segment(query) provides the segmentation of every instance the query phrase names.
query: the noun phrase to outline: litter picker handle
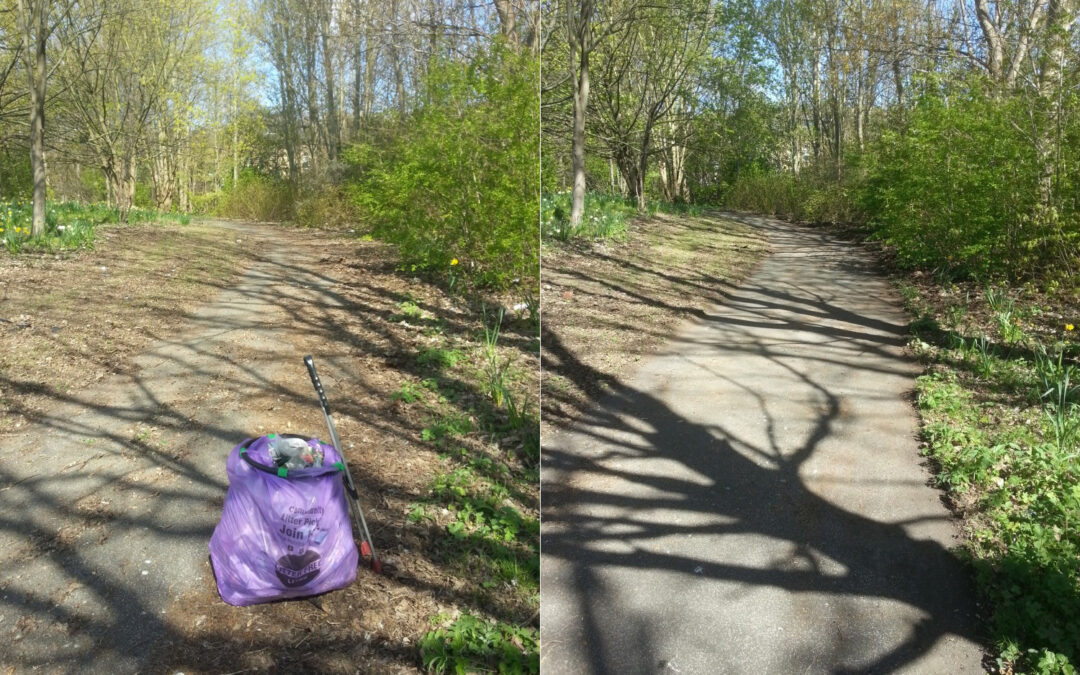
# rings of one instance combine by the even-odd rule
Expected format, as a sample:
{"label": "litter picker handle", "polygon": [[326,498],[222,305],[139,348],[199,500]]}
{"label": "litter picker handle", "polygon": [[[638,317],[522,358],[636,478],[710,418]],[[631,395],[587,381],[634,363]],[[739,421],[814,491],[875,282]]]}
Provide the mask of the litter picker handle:
{"label": "litter picker handle", "polygon": [[311,355],[304,355],[303,360],[309,373],[313,385],[317,393],[324,412],[329,416],[330,412],[328,404],[321,382],[319,378]]}

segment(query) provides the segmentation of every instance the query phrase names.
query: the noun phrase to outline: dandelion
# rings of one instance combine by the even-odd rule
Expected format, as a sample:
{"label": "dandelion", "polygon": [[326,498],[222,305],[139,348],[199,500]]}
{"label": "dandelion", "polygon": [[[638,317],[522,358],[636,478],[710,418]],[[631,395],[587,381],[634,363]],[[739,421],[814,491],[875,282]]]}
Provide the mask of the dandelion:
{"label": "dandelion", "polygon": [[457,258],[453,258],[450,263],[451,266],[455,266],[458,265],[459,262]]}
{"label": "dandelion", "polygon": [[1070,323],[1066,323],[1068,324],[1065,324],[1065,330],[1068,331],[1073,331],[1074,329],[1074,325]]}

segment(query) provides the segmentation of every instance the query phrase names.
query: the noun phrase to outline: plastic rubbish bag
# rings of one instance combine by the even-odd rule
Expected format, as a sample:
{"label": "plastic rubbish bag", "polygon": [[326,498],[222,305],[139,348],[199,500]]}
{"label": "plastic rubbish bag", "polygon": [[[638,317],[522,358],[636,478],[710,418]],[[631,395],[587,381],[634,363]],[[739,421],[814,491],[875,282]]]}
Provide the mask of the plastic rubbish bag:
{"label": "plastic rubbish bag", "polygon": [[323,466],[296,470],[277,466],[271,457],[270,446],[274,439],[265,436],[247,440],[234,448],[227,459],[228,490],[221,519],[210,540],[210,555],[220,595],[228,604],[243,606],[283,599],[313,595],[348,586],[355,579],[358,561],[344,485],[340,475],[344,470],[341,458],[333,448],[314,439],[306,442],[313,454],[317,452],[324,457]]}

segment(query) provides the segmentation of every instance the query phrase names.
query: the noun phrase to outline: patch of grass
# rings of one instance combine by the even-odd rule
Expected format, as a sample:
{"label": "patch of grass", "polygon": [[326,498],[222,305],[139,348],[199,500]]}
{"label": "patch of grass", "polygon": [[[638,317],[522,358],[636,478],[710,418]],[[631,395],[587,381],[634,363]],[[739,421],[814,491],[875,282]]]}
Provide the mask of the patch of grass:
{"label": "patch of grass", "polygon": [[[120,222],[118,209],[101,204],[83,204],[76,202],[48,202],[46,206],[45,233],[37,237],[31,236],[32,216],[32,204],[25,202],[10,202],[0,201],[0,246],[12,254],[23,252],[42,252],[55,253],[60,251],[92,248],[95,240],[95,228],[100,225]],[[168,221],[185,225],[191,222],[188,214],[166,213],[136,208],[130,210],[127,222],[131,224],[145,222]]]}
{"label": "patch of grass", "polygon": [[501,622],[487,621],[470,614],[463,614],[447,626],[449,618],[440,614],[432,620],[438,627],[424,635],[420,640],[424,668],[433,673],[499,672],[511,675],[534,674],[539,672],[538,632],[534,629],[515,626]]}
{"label": "patch of grass", "polygon": [[629,221],[637,215],[636,207],[620,196],[598,193],[588,193],[585,198],[585,205],[582,221],[578,227],[572,227],[570,223],[572,192],[566,191],[543,196],[541,202],[542,237],[563,241],[567,241],[573,238],[596,239],[618,239],[625,236]]}
{"label": "patch of grass", "polygon": [[458,412],[451,412],[441,417],[429,419],[421,431],[421,439],[426,442],[439,442],[445,439],[459,437],[472,431],[474,426],[468,415]]}
{"label": "patch of grass", "polygon": [[[913,349],[928,364],[929,372],[918,380],[918,399],[928,454],[937,463],[940,483],[947,488],[964,515],[965,555],[974,569],[977,585],[989,608],[990,632],[997,645],[1001,672],[1074,673],[1080,652],[1080,411],[1076,368],[1063,334],[1043,336],[1042,341],[1020,327],[1025,317],[1041,315],[1041,308],[1020,306],[1002,289],[985,291],[986,312],[974,316],[967,304],[935,303],[912,286],[910,304],[926,307],[929,320],[939,317],[952,327],[968,326],[975,335],[939,332],[935,341],[926,319],[913,324]],[[987,337],[992,331],[1000,335],[1000,345]]]}
{"label": "patch of grass", "polygon": [[422,399],[424,394],[424,389],[415,383],[406,381],[402,383],[398,390],[391,395],[392,400],[401,401],[407,404],[413,403]]}
{"label": "patch of grass", "polygon": [[[513,492],[528,488],[521,476],[513,476],[504,466],[485,458],[474,458],[468,463],[437,475],[433,481],[427,505],[438,510],[445,509],[449,515],[444,525],[449,538],[443,553],[450,561],[479,570],[485,578],[480,585],[484,589],[510,593],[527,602],[536,602],[539,585],[539,520],[525,515],[513,504]],[[426,510],[415,517],[419,520],[430,516]]]}
{"label": "patch of grass", "polygon": [[406,319],[410,319],[418,322],[424,318],[424,313],[422,309],[412,301],[407,300],[399,303],[398,307],[399,313],[390,317],[390,321],[401,321]]}
{"label": "patch of grass", "polygon": [[459,351],[454,349],[438,348],[422,348],[416,356],[417,362],[420,366],[434,368],[439,370],[452,368],[463,358],[463,354]]}
{"label": "patch of grass", "polygon": [[705,208],[699,204],[680,202],[674,202],[654,201],[648,203],[648,211],[651,216],[660,213],[675,215],[686,215],[694,217],[699,217],[705,213]]}

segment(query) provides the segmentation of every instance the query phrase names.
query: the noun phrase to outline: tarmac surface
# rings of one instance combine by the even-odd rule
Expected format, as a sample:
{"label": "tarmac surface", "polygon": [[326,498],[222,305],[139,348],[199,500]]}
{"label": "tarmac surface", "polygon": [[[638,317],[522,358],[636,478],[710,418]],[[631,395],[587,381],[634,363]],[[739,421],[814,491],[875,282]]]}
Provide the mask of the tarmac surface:
{"label": "tarmac surface", "polygon": [[863,252],[820,231],[763,218],[735,216],[766,232],[774,251],[724,304],[682,327],[674,327],[671,341],[619,383],[576,426],[546,434],[542,448],[541,667],[545,675],[580,673],[979,673],[985,653],[979,641],[971,579],[949,550],[958,545],[954,525],[919,451],[918,420],[912,402],[917,366],[904,351],[907,319],[893,291]]}
{"label": "tarmac surface", "polygon": [[[319,268],[282,244],[194,315],[183,332],[160,342],[134,360],[133,376],[119,374],[56,404],[27,430],[0,439],[0,672],[143,673],[156,644],[174,634],[166,611],[172,600],[198,586],[209,573],[208,540],[220,517],[227,485],[224,460],[231,448],[262,425],[283,423],[264,401],[295,398],[283,383],[308,380],[302,360],[287,338],[296,327],[279,302],[286,295],[331,306],[337,302],[325,278],[306,270]],[[272,238],[274,227],[221,222],[221,227]],[[335,369],[319,363],[323,384],[333,385]],[[313,389],[310,395],[310,419],[322,421]]]}

